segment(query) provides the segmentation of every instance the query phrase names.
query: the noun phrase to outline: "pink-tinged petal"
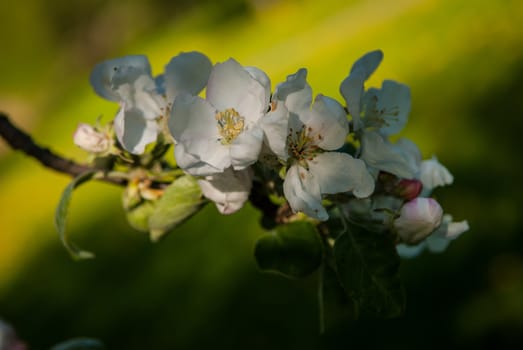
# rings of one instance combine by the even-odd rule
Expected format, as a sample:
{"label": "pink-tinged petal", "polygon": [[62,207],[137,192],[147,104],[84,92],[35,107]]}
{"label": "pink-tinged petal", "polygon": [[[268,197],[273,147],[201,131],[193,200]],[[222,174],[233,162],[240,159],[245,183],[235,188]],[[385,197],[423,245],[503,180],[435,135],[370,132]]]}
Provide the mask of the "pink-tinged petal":
{"label": "pink-tinged petal", "polygon": [[318,155],[311,161],[308,162],[309,167],[309,171],[312,176],[319,185],[321,194],[333,194],[347,192],[352,192],[356,197],[361,198],[369,197],[374,192],[375,183],[373,178],[368,171],[364,162],[360,159],[356,159],[345,153],[331,152],[326,152]]}
{"label": "pink-tinged petal", "polygon": [[311,217],[324,221],[328,219],[328,215],[321,202],[322,199],[319,185],[310,173],[304,168],[298,165],[293,165],[288,170],[283,184],[284,194],[291,207],[294,212],[302,212]]}
{"label": "pink-tinged petal", "polygon": [[202,191],[203,195],[215,203],[218,210],[223,214],[231,214],[241,209],[248,199],[252,185],[253,174],[251,168],[240,171],[233,171],[230,167],[222,173],[219,173],[198,181]]}
{"label": "pink-tinged petal", "polygon": [[344,109],[336,100],[319,94],[316,98],[311,111],[305,111],[300,114],[300,119],[307,127],[313,129],[309,136],[312,136],[316,145],[325,150],[336,150],[344,145],[349,129],[348,121]]}
{"label": "pink-tinged petal", "polygon": [[114,119],[114,128],[117,138],[124,149],[134,154],[142,154],[148,144],[156,141],[158,133],[158,126],[156,121],[146,120],[141,110],[135,109],[125,109],[122,107]]}
{"label": "pink-tinged petal", "polygon": [[165,89],[168,101],[173,101],[176,96],[179,93],[183,91],[192,95],[196,95],[200,93],[206,85],[212,69],[212,64],[208,57],[201,53],[194,51],[193,52],[181,53],[171,59],[171,60],[165,69]]}
{"label": "pink-tinged petal", "polygon": [[216,64],[211,72],[207,88],[207,99],[218,111],[222,111],[232,108],[236,110],[241,116],[245,118],[246,125],[251,125],[257,122],[260,117],[266,112],[269,106],[266,103],[265,89],[263,85],[254,78],[238,62],[231,58],[223,63]]}
{"label": "pink-tinged petal", "polygon": [[146,56],[142,55],[131,55],[105,61],[96,65],[90,76],[90,83],[97,94],[106,99],[117,102],[123,99],[117,91],[118,87],[124,84],[132,84],[139,76],[144,75],[151,76],[151,70],[149,62]]}
{"label": "pink-tinged petal", "polygon": [[312,101],[312,90],[306,79],[307,75],[307,71],[305,68],[301,68],[294,74],[288,76],[285,82],[278,84],[273,95],[272,100],[278,104],[284,102],[288,110],[292,112],[297,113],[310,108]]}
{"label": "pink-tinged petal", "polygon": [[419,197],[411,201],[407,202],[402,206],[399,217],[393,221],[394,227],[399,237],[407,244],[417,244],[427,237],[441,224],[443,213],[442,209],[438,202],[431,198],[425,198]]}
{"label": "pink-tinged petal", "polygon": [[231,162],[235,170],[241,170],[255,163],[258,159],[263,143],[263,132],[261,128],[257,127],[252,128],[244,131],[236,137],[230,146],[230,150]]}

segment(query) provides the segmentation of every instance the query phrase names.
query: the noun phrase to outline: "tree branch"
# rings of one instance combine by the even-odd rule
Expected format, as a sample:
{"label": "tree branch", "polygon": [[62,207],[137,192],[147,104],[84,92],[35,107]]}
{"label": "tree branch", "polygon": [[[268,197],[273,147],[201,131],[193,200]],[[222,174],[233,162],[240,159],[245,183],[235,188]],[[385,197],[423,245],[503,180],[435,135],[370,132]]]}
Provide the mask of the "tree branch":
{"label": "tree branch", "polygon": [[[37,145],[29,135],[12,124],[7,115],[0,111],[0,136],[15,150],[19,150],[31,157],[37,160],[43,165],[58,172],[66,174],[75,177],[88,171],[94,171],[98,170],[103,171],[106,169],[100,169],[86,165],[80,164],[68,159],[66,159],[56,154],[49,149]],[[127,179],[121,178],[116,178],[105,176],[96,179],[98,180],[122,186],[127,185]]]}

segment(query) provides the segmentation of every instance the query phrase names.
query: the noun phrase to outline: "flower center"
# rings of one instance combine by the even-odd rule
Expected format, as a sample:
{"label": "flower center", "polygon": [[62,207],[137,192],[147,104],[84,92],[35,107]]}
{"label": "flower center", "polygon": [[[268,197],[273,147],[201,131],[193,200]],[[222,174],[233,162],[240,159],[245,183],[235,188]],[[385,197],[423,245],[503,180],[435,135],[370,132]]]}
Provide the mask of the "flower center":
{"label": "flower center", "polygon": [[306,162],[311,160],[318,154],[322,152],[322,151],[316,144],[310,134],[312,131],[311,127],[307,128],[303,125],[300,130],[294,130],[290,127],[287,137],[288,152],[290,156],[299,162],[303,166],[308,169],[308,167]]}
{"label": "flower center", "polygon": [[245,126],[244,119],[234,108],[230,108],[216,114],[215,118],[217,121],[218,130],[221,137],[220,141],[223,145],[227,145],[231,144],[234,139],[243,131]]}

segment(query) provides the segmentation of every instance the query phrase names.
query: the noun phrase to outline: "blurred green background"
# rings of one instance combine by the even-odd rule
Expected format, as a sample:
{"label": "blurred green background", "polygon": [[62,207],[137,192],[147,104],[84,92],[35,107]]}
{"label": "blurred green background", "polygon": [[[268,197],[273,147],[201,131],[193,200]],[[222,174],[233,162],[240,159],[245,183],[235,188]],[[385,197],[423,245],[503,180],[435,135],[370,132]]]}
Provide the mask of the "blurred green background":
{"label": "blurred green background", "polygon": [[97,253],[95,261],[73,262],[62,247],[52,225],[54,209],[69,178],[46,169],[24,155],[13,152],[0,140],[0,318],[9,321],[33,349],[44,349],[70,337],[87,336],[101,339],[109,349],[172,349],[232,348],[253,349],[386,348],[518,348],[523,332],[523,190],[521,184],[523,136],[523,2],[518,0],[404,0],[392,1],[300,0],[288,1],[266,0],[190,1],[186,0],[74,1],[0,1],[0,109],[43,144],[82,162],[87,156],[72,144],[72,135],[78,122],[93,123],[99,115],[110,121],[118,107],[94,95],[88,83],[89,70],[99,61],[123,55],[141,53],[149,55],[155,73],[160,73],[170,57],[182,51],[200,50],[216,62],[232,57],[267,71],[274,85],[301,67],[307,67],[313,91],[341,99],[337,88],[357,57],[379,47],[385,52],[385,60],[366,86],[378,86],[383,79],[395,79],[411,86],[413,101],[411,120],[402,134],[418,143],[426,158],[436,154],[455,176],[455,185],[435,192],[438,200],[456,220],[468,219],[472,229],[454,242],[443,255],[426,254],[404,262],[401,269],[408,296],[407,314],[402,319],[345,324],[319,337],[315,276],[297,282],[258,272],[254,263],[253,245],[262,232],[257,223],[260,214],[249,206],[232,216],[219,216],[212,205],[173,232],[167,239],[155,245],[127,225],[120,204],[121,188],[92,182],[74,193],[68,229],[79,246]]}

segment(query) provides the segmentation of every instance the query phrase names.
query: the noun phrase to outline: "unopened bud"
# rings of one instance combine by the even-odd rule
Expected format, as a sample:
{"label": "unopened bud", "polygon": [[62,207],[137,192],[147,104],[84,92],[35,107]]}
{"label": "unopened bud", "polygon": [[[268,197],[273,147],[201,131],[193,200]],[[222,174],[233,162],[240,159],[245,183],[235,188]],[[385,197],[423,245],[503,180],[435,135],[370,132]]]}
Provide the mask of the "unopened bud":
{"label": "unopened bud", "polygon": [[93,153],[104,153],[109,151],[111,147],[112,143],[110,136],[106,133],[100,132],[88,124],[80,123],[77,128],[74,134],[73,138],[75,144],[84,150]]}
{"label": "unopened bud", "polygon": [[409,201],[417,197],[421,193],[423,185],[422,185],[421,181],[415,179],[409,180],[411,179],[403,179],[398,182],[393,192],[394,195]]}
{"label": "unopened bud", "polygon": [[394,227],[398,235],[405,244],[417,244],[427,237],[441,224],[443,211],[438,202],[431,198],[424,198],[418,197],[404,204],[401,209],[399,217],[394,222]]}

